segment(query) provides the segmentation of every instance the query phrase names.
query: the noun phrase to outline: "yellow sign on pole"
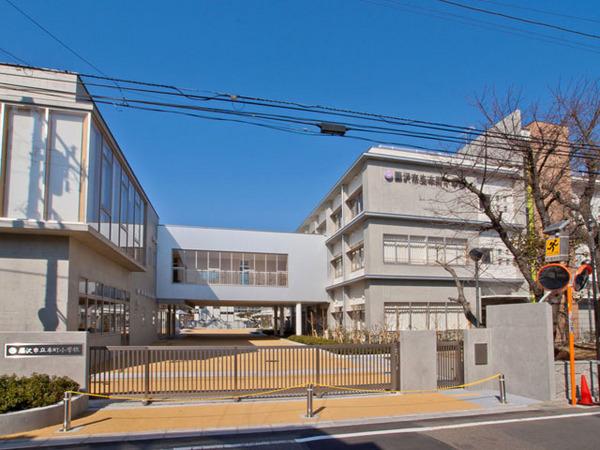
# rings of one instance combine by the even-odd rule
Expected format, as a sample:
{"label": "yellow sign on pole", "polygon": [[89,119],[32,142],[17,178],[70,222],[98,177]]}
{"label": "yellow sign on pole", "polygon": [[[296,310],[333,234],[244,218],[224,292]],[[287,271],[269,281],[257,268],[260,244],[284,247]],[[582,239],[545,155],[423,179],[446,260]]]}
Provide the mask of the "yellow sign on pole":
{"label": "yellow sign on pole", "polygon": [[560,237],[555,237],[557,238],[551,238],[546,240],[546,249],[545,253],[546,257],[550,257],[559,256],[560,254],[561,247],[560,243],[561,239]]}

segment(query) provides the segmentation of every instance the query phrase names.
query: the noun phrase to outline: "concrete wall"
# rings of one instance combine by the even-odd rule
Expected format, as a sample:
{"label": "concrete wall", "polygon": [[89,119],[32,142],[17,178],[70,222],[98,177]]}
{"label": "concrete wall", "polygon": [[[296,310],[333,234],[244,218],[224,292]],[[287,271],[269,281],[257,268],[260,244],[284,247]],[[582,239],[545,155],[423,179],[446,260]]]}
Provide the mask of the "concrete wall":
{"label": "concrete wall", "polygon": [[[448,297],[456,297],[457,293],[457,289],[452,280],[442,281],[429,281],[417,279],[413,280],[369,280],[366,308],[366,321],[369,326],[382,326],[384,323],[384,303],[409,302],[443,302],[448,301]],[[465,294],[469,302],[474,304],[475,294],[474,286],[465,286]]]}
{"label": "concrete wall", "polygon": [[[53,425],[62,424],[64,413],[64,406],[62,401],[53,405],[8,413],[0,414],[0,435],[15,434],[47,427]],[[82,395],[73,397],[71,403],[71,414],[72,420],[83,414],[87,410],[88,404],[88,396]]]}
{"label": "concrete wall", "polygon": [[400,390],[429,390],[437,388],[437,359],[436,336],[435,331],[425,330],[423,331],[401,331],[399,336],[400,356]]}
{"label": "concrete wall", "polygon": [[0,331],[44,331],[67,330],[69,279],[69,245],[68,238],[62,237],[24,235],[19,234],[0,234]]}
{"label": "concrete wall", "polygon": [[[34,373],[62,376],[67,376],[77,382],[85,390],[87,381],[88,347],[88,334],[84,332],[0,332],[0,374],[15,374],[19,376],[28,376]],[[5,357],[5,345],[10,343],[33,344],[83,344],[83,354],[79,356],[63,356],[59,355],[26,357]]]}
{"label": "concrete wall", "polygon": [[[321,235],[315,235],[224,229],[218,229],[167,225],[159,227],[158,238],[157,289],[159,298],[219,301],[239,301],[269,303],[296,302],[317,303],[326,301],[325,287],[327,270],[327,263],[325,237]],[[269,287],[184,284],[172,283],[172,252],[174,248],[223,251],[278,253],[288,254],[288,287]]]}
{"label": "concrete wall", "polygon": [[[156,299],[147,295],[154,292],[154,273],[150,274],[143,273],[135,274],[100,254],[76,239],[71,239],[69,249],[70,262],[69,287],[69,330],[76,330],[78,326],[78,319],[79,280],[83,278],[106,284],[110,286],[126,290],[130,293],[130,344],[135,345],[149,344],[157,339],[156,326],[157,306]],[[91,345],[119,345],[122,337],[117,333],[110,334],[94,334],[90,336]]]}
{"label": "concrete wall", "polygon": [[[552,318],[550,305],[544,304],[526,304],[491,306],[487,308],[487,329],[464,330],[464,350],[465,382],[470,382],[500,372],[505,374],[507,390],[510,393],[540,400],[553,400],[555,396],[555,374],[552,333]],[[488,365],[476,367],[474,350],[476,343],[488,344]],[[496,380],[485,385],[475,385],[474,389],[489,388],[498,384]]]}

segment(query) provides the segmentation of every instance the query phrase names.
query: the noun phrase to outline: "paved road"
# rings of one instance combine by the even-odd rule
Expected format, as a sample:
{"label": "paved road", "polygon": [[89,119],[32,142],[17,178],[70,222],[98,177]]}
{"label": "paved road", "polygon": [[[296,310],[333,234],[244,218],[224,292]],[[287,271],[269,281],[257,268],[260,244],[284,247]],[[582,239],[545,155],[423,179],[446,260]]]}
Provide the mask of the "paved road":
{"label": "paved road", "polygon": [[421,449],[492,449],[496,450],[541,449],[563,449],[574,448],[579,450],[600,448],[600,408],[586,409],[566,409],[562,408],[527,412],[393,423],[271,433],[258,433],[243,435],[151,440],[122,443],[64,447],[95,450],[104,449],[132,450],[139,449],[215,450],[219,449],[244,448],[260,450],[274,449],[295,450],[339,449],[354,450]]}

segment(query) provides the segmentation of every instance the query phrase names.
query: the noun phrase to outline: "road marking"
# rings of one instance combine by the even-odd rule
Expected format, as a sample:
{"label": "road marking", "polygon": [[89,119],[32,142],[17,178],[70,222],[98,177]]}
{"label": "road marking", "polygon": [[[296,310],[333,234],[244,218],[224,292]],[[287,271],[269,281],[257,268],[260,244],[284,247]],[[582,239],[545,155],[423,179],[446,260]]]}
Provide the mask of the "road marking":
{"label": "road marking", "polygon": [[392,434],[419,433],[453,429],[468,428],[504,424],[562,419],[589,416],[600,415],[600,410],[595,412],[562,414],[536,417],[529,417],[509,419],[493,420],[434,426],[417,427],[381,430],[347,433],[329,434],[284,440],[260,441],[240,442],[228,444],[216,444],[200,446],[176,447],[171,450],[213,450],[246,447],[254,447],[272,445],[297,444],[326,440],[341,439]]}
{"label": "road marking", "polygon": [[547,416],[518,418],[512,419],[495,420],[436,426],[407,428],[383,430],[325,435],[315,436],[303,438],[298,438],[294,440],[297,443],[303,443],[331,439],[342,439],[356,437],[381,435],[392,434],[415,433],[443,430],[484,426],[491,425],[525,422],[549,420],[571,418],[585,416],[600,415],[600,411],[585,413],[577,413]]}

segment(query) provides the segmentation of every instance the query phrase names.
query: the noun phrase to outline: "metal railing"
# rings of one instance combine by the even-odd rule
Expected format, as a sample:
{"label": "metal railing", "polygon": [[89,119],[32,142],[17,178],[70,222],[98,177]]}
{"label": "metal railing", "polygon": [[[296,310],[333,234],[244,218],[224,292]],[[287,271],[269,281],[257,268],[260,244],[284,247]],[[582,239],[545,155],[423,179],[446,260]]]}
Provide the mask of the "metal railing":
{"label": "metal railing", "polygon": [[389,344],[351,344],[353,345],[241,347],[194,347],[190,346],[172,347],[136,346],[118,347],[91,347],[88,384],[90,393],[108,395],[120,394],[150,396],[196,393],[210,394],[259,392],[292,387],[312,383],[321,385],[397,389],[399,384],[399,367],[397,346]]}
{"label": "metal railing", "polygon": [[442,388],[459,385],[465,382],[464,381],[463,342],[459,340],[447,341],[437,340],[437,383],[438,387]]}
{"label": "metal railing", "polygon": [[181,283],[208,285],[239,285],[273,287],[286,287],[288,284],[288,273],[284,271],[272,272],[248,271],[201,270],[189,269],[181,267],[173,267],[174,279]]}

